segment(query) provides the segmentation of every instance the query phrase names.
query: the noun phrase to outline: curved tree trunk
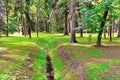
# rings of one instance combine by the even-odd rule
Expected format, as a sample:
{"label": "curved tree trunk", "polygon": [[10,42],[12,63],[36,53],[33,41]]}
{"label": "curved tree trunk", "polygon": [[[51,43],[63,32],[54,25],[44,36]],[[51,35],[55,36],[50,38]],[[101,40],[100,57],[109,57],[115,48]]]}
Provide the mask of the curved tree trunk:
{"label": "curved tree trunk", "polygon": [[[103,15],[103,19],[104,21],[101,22],[100,27],[101,28],[98,34],[97,39],[96,45],[99,46],[101,46],[101,41],[102,37],[103,29],[105,25],[105,21],[107,19],[109,8],[110,7],[106,6],[107,9],[105,11]],[[110,4],[111,6],[111,3]]]}

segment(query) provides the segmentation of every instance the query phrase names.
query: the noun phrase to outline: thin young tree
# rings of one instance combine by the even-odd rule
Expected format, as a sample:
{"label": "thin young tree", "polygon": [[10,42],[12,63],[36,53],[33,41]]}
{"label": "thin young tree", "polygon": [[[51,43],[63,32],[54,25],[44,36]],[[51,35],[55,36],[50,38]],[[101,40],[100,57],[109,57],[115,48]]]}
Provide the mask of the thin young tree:
{"label": "thin young tree", "polygon": [[108,3],[110,4],[106,5],[106,9],[105,10],[102,18],[103,20],[101,22],[100,26],[100,30],[98,34],[97,39],[96,45],[99,46],[101,46],[101,41],[102,37],[103,29],[105,25],[105,22],[107,18],[110,7],[112,3]]}

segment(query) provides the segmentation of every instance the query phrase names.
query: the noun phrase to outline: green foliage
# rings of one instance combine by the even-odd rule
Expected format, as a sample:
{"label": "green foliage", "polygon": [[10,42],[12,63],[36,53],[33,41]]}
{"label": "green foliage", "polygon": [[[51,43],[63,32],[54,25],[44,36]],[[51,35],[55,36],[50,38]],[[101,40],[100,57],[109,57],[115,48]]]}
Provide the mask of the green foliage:
{"label": "green foliage", "polygon": [[68,2],[70,1],[68,0],[59,0],[57,3],[58,7],[59,6]]}
{"label": "green foliage", "polygon": [[[100,30],[99,25],[101,22],[102,21],[107,22],[113,19],[118,19],[119,12],[120,11],[116,10],[118,5],[117,3],[119,2],[112,0],[105,0],[104,2],[104,0],[99,3],[100,4],[94,3],[96,4],[91,3],[92,7],[86,6],[85,7],[81,9],[82,17],[82,23],[85,23],[86,24],[88,29],[90,29],[95,32],[99,32]],[[108,8],[109,6],[110,10],[109,12],[112,14],[108,15],[108,16],[107,20],[103,20],[103,14],[106,9],[107,6]],[[89,4],[88,2],[87,4]]]}

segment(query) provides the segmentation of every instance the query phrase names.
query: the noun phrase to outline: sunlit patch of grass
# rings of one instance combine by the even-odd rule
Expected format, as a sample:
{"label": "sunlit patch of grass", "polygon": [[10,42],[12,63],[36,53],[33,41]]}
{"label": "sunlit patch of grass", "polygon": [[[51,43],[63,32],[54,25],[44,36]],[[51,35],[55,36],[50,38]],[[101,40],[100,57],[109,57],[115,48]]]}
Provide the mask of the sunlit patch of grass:
{"label": "sunlit patch of grass", "polygon": [[46,68],[46,55],[45,51],[40,49],[38,52],[38,54],[35,60],[34,65],[34,69],[35,71],[33,77],[34,80],[46,80],[46,70],[45,72]]}
{"label": "sunlit patch of grass", "polygon": [[111,64],[113,65],[120,64],[120,59],[115,58],[111,60]]}
{"label": "sunlit patch of grass", "polygon": [[65,63],[58,55],[57,51],[55,50],[53,50],[49,53],[51,53],[52,62],[54,71],[55,71],[55,74],[56,80],[61,80],[63,75],[65,72],[62,71],[64,71]]}
{"label": "sunlit patch of grass", "polygon": [[88,50],[87,53],[91,55],[99,55],[103,53],[103,51],[101,50],[94,49],[96,50],[92,49],[94,50]]}
{"label": "sunlit patch of grass", "polygon": [[98,80],[98,78],[100,75],[102,80],[102,78],[101,74],[110,68],[110,65],[108,64],[96,64],[91,66],[87,69],[87,72],[89,80]]}

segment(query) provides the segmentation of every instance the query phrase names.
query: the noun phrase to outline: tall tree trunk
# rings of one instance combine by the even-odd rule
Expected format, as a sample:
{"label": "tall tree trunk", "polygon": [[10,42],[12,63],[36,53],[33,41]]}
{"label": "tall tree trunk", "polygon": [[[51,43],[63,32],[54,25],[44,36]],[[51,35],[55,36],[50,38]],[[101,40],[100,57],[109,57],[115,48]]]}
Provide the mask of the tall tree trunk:
{"label": "tall tree trunk", "polygon": [[30,0],[26,0],[26,15],[27,21],[28,33],[30,39],[31,37],[31,29],[30,25],[31,27],[30,23],[31,25],[30,20],[30,15],[29,17],[30,13],[29,9],[31,8],[29,8],[30,4]]}
{"label": "tall tree trunk", "polygon": [[76,34],[76,29],[73,29],[76,27],[75,18],[75,6],[76,0],[71,0],[71,21],[70,19],[71,27],[71,43],[76,43],[77,42],[75,32]]}
{"label": "tall tree trunk", "polygon": [[[112,28],[114,27],[110,26],[110,40],[109,40],[111,43],[112,39]],[[112,20],[111,19],[110,24],[112,24]]]}
{"label": "tall tree trunk", "polygon": [[[8,13],[9,15],[8,11],[9,13],[7,6],[6,9],[6,19],[7,25],[9,20],[9,16]],[[9,36],[8,26],[6,26],[6,30],[7,28],[6,32],[6,36]]]}
{"label": "tall tree trunk", "polygon": [[[78,13],[79,20],[80,24],[82,21],[81,20],[81,16],[80,9],[77,9]],[[83,37],[83,29],[80,29],[80,37]],[[76,2],[76,6],[79,7],[80,7],[80,6],[79,2]]]}
{"label": "tall tree trunk", "polygon": [[67,8],[67,4],[65,7],[65,13],[64,11],[65,17],[65,24],[64,31],[64,35],[68,35],[68,20],[67,19],[68,15]]}
{"label": "tall tree trunk", "polygon": [[118,33],[117,37],[120,37],[120,19],[119,17],[119,22]]}
{"label": "tall tree trunk", "polygon": [[36,18],[36,30],[37,38],[39,35],[39,21],[38,23],[39,17],[39,13],[37,11]]}
{"label": "tall tree trunk", "polygon": [[[99,46],[101,46],[101,41],[103,30],[103,29],[105,25],[105,20],[107,19],[109,8],[110,7],[106,6],[106,9],[103,15],[103,20],[100,25],[100,29],[101,28],[98,34],[97,39],[96,45]],[[111,6],[111,3],[110,4]]]}
{"label": "tall tree trunk", "polygon": [[113,24],[112,29],[112,35],[114,38],[114,33],[115,29],[114,31],[115,25],[115,20],[112,20],[112,26]]}

